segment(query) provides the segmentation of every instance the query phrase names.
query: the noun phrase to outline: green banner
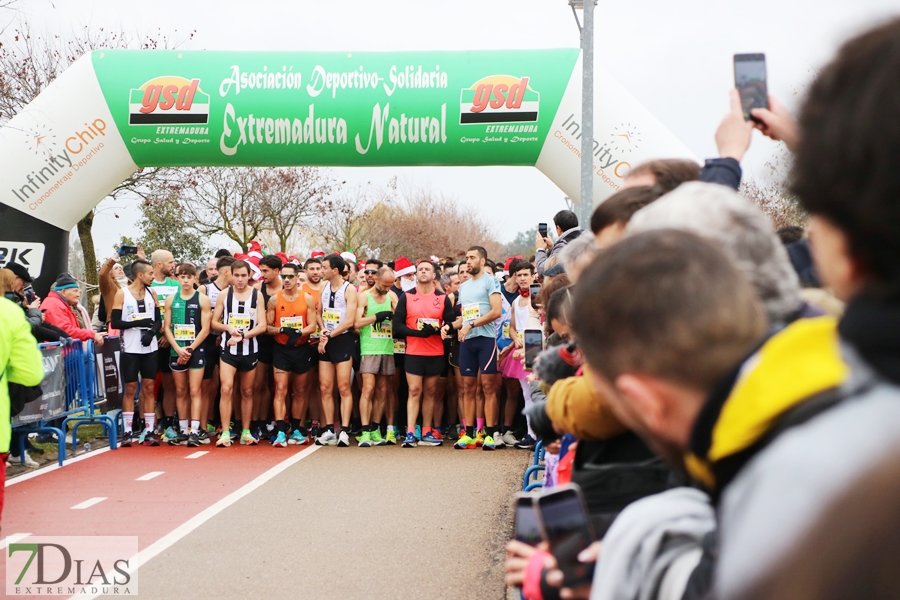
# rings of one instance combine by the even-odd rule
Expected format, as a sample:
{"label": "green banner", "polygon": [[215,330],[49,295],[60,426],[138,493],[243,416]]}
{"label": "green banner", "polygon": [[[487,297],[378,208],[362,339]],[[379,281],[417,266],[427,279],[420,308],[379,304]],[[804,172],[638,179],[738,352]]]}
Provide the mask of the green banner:
{"label": "green banner", "polygon": [[97,51],[92,56],[94,69],[109,110],[134,162],[142,166],[244,165],[261,166],[286,165],[355,166],[390,165],[535,165],[578,59],[578,49],[456,52],[328,53],[313,52]]}

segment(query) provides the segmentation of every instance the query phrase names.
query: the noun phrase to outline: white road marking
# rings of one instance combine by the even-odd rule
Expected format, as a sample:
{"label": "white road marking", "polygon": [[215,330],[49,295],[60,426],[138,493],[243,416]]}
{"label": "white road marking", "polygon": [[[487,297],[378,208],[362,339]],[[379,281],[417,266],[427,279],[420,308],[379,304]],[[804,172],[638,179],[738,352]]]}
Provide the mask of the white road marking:
{"label": "white road marking", "polygon": [[[129,560],[128,572],[132,572],[169,548],[206,522],[301,460],[309,456],[321,447],[313,445],[281,462],[240,488],[193,517],[141,551]],[[79,595],[79,600],[94,600],[98,595],[84,597]]]}
{"label": "white road marking", "polygon": [[18,534],[13,534],[0,541],[0,550],[4,549],[10,544],[16,543],[20,540],[32,535],[31,533],[16,533]]}
{"label": "white road marking", "polygon": [[187,459],[196,459],[205,455],[209,453],[209,451],[197,451],[185,457]]}
{"label": "white road marking", "polygon": [[86,509],[99,503],[107,499],[107,497],[96,497],[90,499],[71,507],[71,509],[75,510],[79,510]]}
{"label": "white road marking", "polygon": [[159,471],[155,471],[146,474],[137,478],[136,481],[148,481],[153,479],[165,473],[160,471]]}
{"label": "white road marking", "polygon": [[[7,488],[11,486],[51,472],[61,468],[58,463],[44,467],[34,471],[8,479],[5,484]],[[64,460],[63,467],[82,461],[109,451],[110,447],[105,447],[100,449],[91,451],[69,459]]]}

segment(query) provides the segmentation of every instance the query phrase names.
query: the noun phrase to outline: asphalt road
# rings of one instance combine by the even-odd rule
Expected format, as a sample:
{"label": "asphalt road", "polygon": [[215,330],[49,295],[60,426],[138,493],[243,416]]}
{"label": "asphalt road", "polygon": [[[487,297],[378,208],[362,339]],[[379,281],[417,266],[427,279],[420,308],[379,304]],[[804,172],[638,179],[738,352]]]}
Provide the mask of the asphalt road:
{"label": "asphalt road", "polygon": [[457,451],[446,445],[439,448],[323,448],[284,471],[195,530],[140,568],[140,597],[166,599],[199,595],[218,598],[367,598],[465,598],[474,600],[507,598],[502,575],[503,547],[512,532],[512,495],[521,488],[521,478],[531,453],[512,449]]}

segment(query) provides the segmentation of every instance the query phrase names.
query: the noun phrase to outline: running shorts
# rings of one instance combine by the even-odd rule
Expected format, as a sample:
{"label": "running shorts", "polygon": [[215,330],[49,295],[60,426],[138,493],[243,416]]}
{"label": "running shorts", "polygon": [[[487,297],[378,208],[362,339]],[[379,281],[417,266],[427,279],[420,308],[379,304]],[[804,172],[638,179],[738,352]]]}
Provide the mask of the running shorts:
{"label": "running shorts", "polygon": [[158,372],[163,373],[170,373],[169,360],[170,356],[171,348],[168,346],[164,348],[160,346],[158,350],[158,357],[157,366]]}
{"label": "running shorts", "polygon": [[158,352],[152,352],[144,354],[131,353],[121,352],[121,358],[122,378],[125,383],[134,383],[138,381],[138,375],[141,379],[150,380],[155,380],[157,371]]}
{"label": "running shorts", "polygon": [[177,363],[177,357],[170,357],[169,365],[172,372],[183,372],[190,370],[204,369],[204,373],[205,375],[206,361],[205,350],[202,345],[194,351],[187,363],[182,365]]}
{"label": "running shorts", "polygon": [[497,373],[497,350],[496,341],[493,337],[479,336],[465,340],[460,344],[459,357],[459,366],[462,377],[475,377],[480,373],[490,375]]}
{"label": "running shorts", "polygon": [[204,375],[204,380],[212,379],[215,369],[218,365],[221,352],[219,344],[220,340],[219,336],[209,335],[204,342],[205,359],[206,361]]}
{"label": "running shorts", "polygon": [[446,358],[444,355],[434,356],[422,356],[407,354],[406,357],[405,369],[407,374],[418,376],[427,377],[439,376],[443,373],[446,367]]}
{"label": "running shorts", "polygon": [[396,370],[394,356],[393,354],[387,354],[383,355],[365,355],[361,357],[361,361],[360,374],[386,375],[390,376],[395,374]]}
{"label": "running shorts", "polygon": [[319,361],[336,364],[352,360],[355,352],[355,343],[354,336],[349,333],[343,333],[334,338],[330,338],[326,344],[324,354],[319,354]]}
{"label": "running shorts", "polygon": [[276,343],[273,336],[266,334],[258,336],[258,358],[259,362],[269,365],[273,365],[273,353]]}
{"label": "running shorts", "polygon": [[258,355],[255,353],[247,355],[233,355],[229,353],[221,353],[220,358],[221,362],[230,366],[234,367],[237,371],[242,373],[251,371],[255,368],[258,361]]}
{"label": "running shorts", "polygon": [[290,347],[276,343],[273,349],[273,357],[272,366],[277,370],[301,375],[307,373],[317,365],[316,355],[318,354],[318,347],[307,344],[303,344]]}

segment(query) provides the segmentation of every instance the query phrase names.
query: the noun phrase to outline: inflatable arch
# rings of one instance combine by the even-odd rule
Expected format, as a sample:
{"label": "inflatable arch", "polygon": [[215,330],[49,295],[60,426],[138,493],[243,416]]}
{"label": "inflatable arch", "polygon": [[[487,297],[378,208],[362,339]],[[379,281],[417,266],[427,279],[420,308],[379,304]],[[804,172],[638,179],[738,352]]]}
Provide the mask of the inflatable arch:
{"label": "inflatable arch", "polygon": [[[579,49],[497,51],[356,53],[95,50],[81,57],[0,131],[0,266],[13,259],[27,266],[43,291],[66,266],[69,230],[138,166],[299,166],[528,165],[537,167],[577,202],[580,178],[581,62]],[[594,199],[600,202],[618,189],[630,166],[654,157],[692,157],[690,151],[611,78],[601,75],[595,92]]]}

